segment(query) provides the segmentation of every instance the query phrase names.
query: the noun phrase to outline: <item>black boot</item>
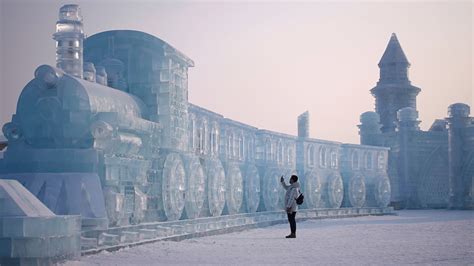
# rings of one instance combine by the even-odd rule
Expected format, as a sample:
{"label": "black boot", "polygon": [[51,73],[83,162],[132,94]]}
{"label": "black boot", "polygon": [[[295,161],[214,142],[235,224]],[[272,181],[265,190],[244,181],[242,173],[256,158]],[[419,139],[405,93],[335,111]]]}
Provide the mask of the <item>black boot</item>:
{"label": "black boot", "polygon": [[286,238],[296,238],[296,234],[292,233],[291,234],[285,237]]}

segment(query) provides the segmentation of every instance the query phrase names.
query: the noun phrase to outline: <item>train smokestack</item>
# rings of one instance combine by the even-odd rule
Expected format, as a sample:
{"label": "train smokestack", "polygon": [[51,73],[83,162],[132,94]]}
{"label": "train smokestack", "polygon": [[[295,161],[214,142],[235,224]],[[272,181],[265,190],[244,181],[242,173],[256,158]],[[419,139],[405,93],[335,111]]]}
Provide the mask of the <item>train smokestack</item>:
{"label": "train smokestack", "polygon": [[66,73],[79,78],[83,78],[83,43],[84,37],[82,20],[83,20],[79,5],[69,4],[61,7],[59,11],[59,18],[56,24],[56,33],[53,34],[53,39],[56,40],[56,66],[61,69]]}

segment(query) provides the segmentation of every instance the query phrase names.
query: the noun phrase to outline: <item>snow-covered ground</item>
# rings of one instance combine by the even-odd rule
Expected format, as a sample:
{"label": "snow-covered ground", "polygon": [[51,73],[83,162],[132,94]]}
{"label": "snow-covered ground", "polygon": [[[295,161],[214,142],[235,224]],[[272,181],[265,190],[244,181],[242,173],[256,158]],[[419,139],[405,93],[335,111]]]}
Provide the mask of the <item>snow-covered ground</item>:
{"label": "snow-covered ground", "polygon": [[165,241],[139,246],[118,251],[82,257],[80,261],[69,261],[65,265],[110,265],[213,264],[225,265],[230,264],[252,264],[345,265],[398,265],[403,264],[474,265],[474,211],[422,210],[424,211],[399,211],[397,216],[375,216],[355,218],[318,220],[298,222],[297,239],[287,239],[283,237],[290,232],[287,224],[222,235],[191,239],[179,242]]}

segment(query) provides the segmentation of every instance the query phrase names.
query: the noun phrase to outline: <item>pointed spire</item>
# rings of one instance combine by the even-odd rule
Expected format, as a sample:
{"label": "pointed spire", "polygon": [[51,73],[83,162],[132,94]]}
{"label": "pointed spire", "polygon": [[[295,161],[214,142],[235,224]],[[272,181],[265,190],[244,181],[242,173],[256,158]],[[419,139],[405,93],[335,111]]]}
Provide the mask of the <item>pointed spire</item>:
{"label": "pointed spire", "polygon": [[392,33],[390,40],[384,53],[378,65],[380,67],[384,65],[393,64],[393,63],[404,64],[408,66],[410,65],[405,54],[402,49],[400,44],[395,33]]}

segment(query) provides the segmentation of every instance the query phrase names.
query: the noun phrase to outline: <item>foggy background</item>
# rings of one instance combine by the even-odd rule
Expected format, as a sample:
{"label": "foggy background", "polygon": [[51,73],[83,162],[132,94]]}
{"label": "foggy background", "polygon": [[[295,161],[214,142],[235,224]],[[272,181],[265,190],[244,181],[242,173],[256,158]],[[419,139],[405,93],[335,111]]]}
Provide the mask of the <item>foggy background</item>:
{"label": "foggy background", "polygon": [[470,104],[474,114],[473,69],[473,1],[421,2],[329,2],[233,1],[208,2],[194,1],[30,1],[0,0],[0,126],[11,120],[21,90],[33,77],[34,70],[41,64],[55,65],[55,43],[52,39],[59,8],[66,3],[79,4],[82,10],[85,33],[89,36],[105,30],[124,29],[140,30],[161,38],[194,60],[196,67],[189,69],[189,101],[235,120],[261,128],[296,135],[296,117],[307,109],[310,113],[311,137],[359,144],[358,125],[360,113],[374,110],[374,100],[369,91],[378,82],[379,72],[377,65],[388,43],[391,33],[395,32],[408,59],[412,65],[409,71],[411,83],[423,89],[417,99],[422,129],[428,129],[434,119],[447,117],[447,106],[458,101]]}

